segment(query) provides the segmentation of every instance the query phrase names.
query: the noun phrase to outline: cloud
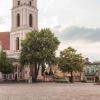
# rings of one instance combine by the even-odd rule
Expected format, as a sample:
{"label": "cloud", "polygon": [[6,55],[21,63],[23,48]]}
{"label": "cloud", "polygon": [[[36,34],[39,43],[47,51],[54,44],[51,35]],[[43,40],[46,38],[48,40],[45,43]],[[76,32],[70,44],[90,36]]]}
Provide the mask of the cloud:
{"label": "cloud", "polygon": [[[57,25],[59,25],[53,29],[56,34],[61,42],[61,44],[59,48],[59,50],[64,50],[62,49],[69,47],[67,46],[71,46],[78,50],[80,52],[87,57],[94,59],[92,60],[99,59],[100,59],[100,57],[97,55],[100,55],[100,16],[100,0],[48,0],[38,0],[39,18],[39,28],[44,27],[51,27],[51,28]],[[6,31],[10,30],[11,24],[11,15],[12,1],[14,0],[1,0],[0,3],[0,31]],[[73,26],[74,27],[69,27],[69,26]],[[80,26],[78,27],[75,26]],[[86,27],[91,27],[89,28]],[[67,28],[66,26],[67,24]],[[59,26],[60,25],[62,26]],[[97,28],[94,28],[95,27]]]}
{"label": "cloud", "polygon": [[8,1],[2,0],[0,2],[0,29],[1,33],[3,31],[9,31],[11,27],[11,10],[12,4],[12,0],[6,0]]}
{"label": "cloud", "polygon": [[59,50],[58,50],[59,52],[70,46],[74,48],[86,58],[90,58],[91,61],[100,61],[100,55],[99,57],[100,53],[100,28],[95,28],[79,27],[74,26],[70,27],[64,27],[66,26],[60,27],[62,26],[55,26],[53,30],[55,34],[59,39],[61,42],[60,47],[59,45]]}
{"label": "cloud", "polygon": [[0,17],[0,24],[4,24],[5,22],[5,18],[4,17]]}
{"label": "cloud", "polygon": [[57,34],[57,35],[60,39],[62,41],[69,41],[74,42],[79,41],[83,42],[82,41],[90,43],[91,42],[100,42],[100,28],[93,28],[79,27],[74,26],[70,27],[68,27],[63,29],[62,30],[60,26],[58,26],[54,28],[54,30]]}
{"label": "cloud", "polygon": [[10,31],[11,23],[10,17],[8,16],[0,16],[0,29],[1,33],[3,31]]}
{"label": "cloud", "polygon": [[2,24],[8,24],[9,19],[9,15],[8,17],[6,16],[0,16],[0,24],[4,25]]}

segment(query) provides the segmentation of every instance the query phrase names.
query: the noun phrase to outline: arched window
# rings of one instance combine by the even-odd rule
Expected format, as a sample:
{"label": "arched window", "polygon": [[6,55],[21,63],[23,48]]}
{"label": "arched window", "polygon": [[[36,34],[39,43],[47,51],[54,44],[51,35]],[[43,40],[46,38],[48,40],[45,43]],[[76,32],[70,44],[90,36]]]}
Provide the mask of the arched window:
{"label": "arched window", "polygon": [[18,7],[20,5],[20,1],[17,1]]}
{"label": "arched window", "polygon": [[17,14],[17,27],[21,26],[20,25],[20,14]]}
{"label": "arched window", "polygon": [[19,37],[16,37],[16,50],[19,50]]}
{"label": "arched window", "polygon": [[32,2],[30,1],[29,3],[31,7],[32,3]]}
{"label": "arched window", "polygon": [[29,26],[32,27],[33,25],[33,17],[31,13],[29,16]]}

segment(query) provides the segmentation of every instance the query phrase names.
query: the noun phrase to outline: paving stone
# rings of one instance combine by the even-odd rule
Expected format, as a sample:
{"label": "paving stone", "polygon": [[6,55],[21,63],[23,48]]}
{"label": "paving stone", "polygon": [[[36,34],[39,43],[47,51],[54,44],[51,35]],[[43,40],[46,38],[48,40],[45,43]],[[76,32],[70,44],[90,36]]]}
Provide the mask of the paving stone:
{"label": "paving stone", "polygon": [[99,85],[79,83],[70,84],[48,83],[38,83],[36,84],[0,84],[0,100],[100,100],[100,87]]}

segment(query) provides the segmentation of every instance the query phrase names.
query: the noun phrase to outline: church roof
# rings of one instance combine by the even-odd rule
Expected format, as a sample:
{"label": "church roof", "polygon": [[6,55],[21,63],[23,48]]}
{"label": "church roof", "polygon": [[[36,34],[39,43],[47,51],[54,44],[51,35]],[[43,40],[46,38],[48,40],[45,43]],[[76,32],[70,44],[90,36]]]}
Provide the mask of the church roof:
{"label": "church roof", "polygon": [[10,32],[0,32],[0,41],[2,45],[2,49],[5,50],[10,50]]}

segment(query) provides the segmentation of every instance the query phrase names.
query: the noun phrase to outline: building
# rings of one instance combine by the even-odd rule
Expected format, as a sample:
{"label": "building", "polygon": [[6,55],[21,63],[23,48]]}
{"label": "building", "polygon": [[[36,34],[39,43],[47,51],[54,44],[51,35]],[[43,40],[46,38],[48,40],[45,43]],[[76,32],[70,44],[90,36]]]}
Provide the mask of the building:
{"label": "building", "polygon": [[4,50],[9,51],[10,49],[10,32],[0,32],[0,46],[1,44],[0,48]]}
{"label": "building", "polygon": [[85,82],[99,82],[100,80],[100,63],[99,62],[95,62],[91,63],[92,62],[89,62],[85,63],[82,74],[81,75],[81,80],[83,80]]}
{"label": "building", "polygon": [[21,49],[21,45],[19,44],[21,44],[21,40],[23,40],[28,32],[29,32],[35,29],[38,29],[38,15],[37,4],[37,0],[13,0],[12,16],[12,26],[10,36],[10,45],[11,57],[16,58],[20,57],[19,56],[19,50]]}
{"label": "building", "polygon": [[8,79],[13,79],[17,80],[24,79],[28,79],[30,75],[29,76],[30,70],[28,66],[24,69],[23,70],[21,69],[20,68],[19,64],[17,60],[19,57],[20,52],[19,52],[21,48],[21,40],[23,40],[28,32],[32,31],[33,30],[37,30],[38,28],[38,13],[37,4],[37,0],[13,0],[12,14],[12,23],[11,32],[0,32],[0,49],[5,51],[6,52],[7,52],[9,58],[13,59],[14,60],[15,70],[13,74],[9,75],[8,74]]}
{"label": "building", "polygon": [[[60,70],[58,66],[59,65],[53,65],[48,68],[50,69],[51,68],[55,76],[56,77],[60,78],[64,78],[68,81],[70,81],[71,73],[69,72],[64,73],[61,71]],[[73,72],[73,81],[76,82],[80,82],[81,80],[81,73],[79,72]]]}

